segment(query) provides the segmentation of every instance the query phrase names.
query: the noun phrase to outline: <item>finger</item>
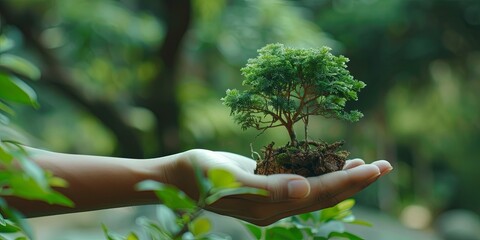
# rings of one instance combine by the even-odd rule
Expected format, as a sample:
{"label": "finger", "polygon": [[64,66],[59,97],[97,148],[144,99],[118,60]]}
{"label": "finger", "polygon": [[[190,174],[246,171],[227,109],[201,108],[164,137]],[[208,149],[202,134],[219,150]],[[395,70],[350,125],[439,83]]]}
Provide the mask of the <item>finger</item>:
{"label": "finger", "polygon": [[[308,195],[310,191],[309,182],[303,177],[299,175],[289,174],[276,174],[267,176],[263,175],[257,175],[253,174],[253,164],[256,168],[256,163],[251,159],[236,154],[225,152],[217,152],[222,156],[221,163],[227,163],[230,161],[234,161],[238,167],[246,171],[237,171],[240,170],[230,166],[226,166],[235,176],[237,181],[239,181],[244,186],[263,189],[269,192],[269,197],[264,197],[256,196],[260,199],[271,202],[284,201],[290,199],[295,199],[302,198]],[[220,157],[217,157],[216,161],[220,161]]]}
{"label": "finger", "polygon": [[352,169],[336,172],[313,178],[307,178],[311,186],[311,192],[309,196],[303,199],[280,202],[259,202],[256,198],[245,195],[240,197],[236,196],[227,197],[210,207],[213,211],[218,212],[246,220],[253,223],[262,225],[271,223],[284,217],[317,210],[332,206],[345,199],[353,195],[376,180],[380,174],[379,169],[374,165],[363,165]]}
{"label": "finger", "polygon": [[[316,177],[311,177],[306,180],[302,176],[289,174],[278,174],[266,176],[261,175],[241,174],[237,174],[237,180],[246,186],[264,189],[270,192],[270,196],[266,197],[251,195],[237,195],[236,198],[241,198],[264,203],[279,202],[307,198],[311,201],[321,201],[335,196],[346,189],[380,174],[380,170],[376,165],[370,164],[363,164],[349,169],[330,173]],[[309,195],[313,194],[317,194],[316,198]],[[321,193],[323,197],[317,196]],[[336,201],[333,198],[331,202]]]}
{"label": "finger", "polygon": [[361,159],[357,158],[355,159],[347,160],[344,165],[343,170],[351,169],[352,168],[365,164],[365,162]]}
{"label": "finger", "polygon": [[369,180],[359,182],[354,186],[338,194],[334,197],[326,199],[322,201],[317,204],[313,205],[303,208],[282,212],[277,212],[279,213],[269,218],[261,219],[250,219],[250,221],[254,221],[256,225],[257,224],[263,226],[271,224],[281,219],[286,217],[308,212],[318,211],[318,210],[334,206],[342,201],[346,200],[346,199],[350,198],[357,193],[370,185],[378,179],[380,175],[376,176],[372,176]]}
{"label": "finger", "polygon": [[270,224],[283,218],[290,216],[307,212],[310,212],[334,206],[344,200],[351,197],[377,180],[380,175],[380,170],[374,165],[362,165],[360,166],[349,170],[332,173],[330,176],[320,176],[316,182],[316,184],[312,182],[312,189],[318,188],[323,190],[316,192],[312,192],[312,197],[315,196],[317,203],[309,206],[308,205],[304,207],[281,212],[279,210],[276,215],[260,220],[255,220],[260,224]]}
{"label": "finger", "polygon": [[312,187],[312,197],[316,198],[317,201],[325,204],[325,207],[334,205],[340,201],[339,194],[346,192],[356,192],[360,190],[359,186],[363,186],[365,183],[369,183],[373,179],[380,176],[380,170],[376,165],[368,164],[361,165],[354,168],[341,171],[334,172],[321,176],[310,179]]}
{"label": "finger", "polygon": [[372,163],[372,164],[378,167],[380,171],[382,176],[388,173],[393,170],[393,168],[389,162],[385,160],[379,160]]}
{"label": "finger", "polygon": [[289,174],[277,174],[265,176],[266,175],[256,175],[244,173],[240,173],[236,175],[237,181],[241,182],[245,186],[263,189],[267,190],[269,193],[269,197],[253,196],[245,196],[248,198],[263,202],[279,202],[286,201],[294,199],[299,199],[304,198],[309,195],[310,191],[310,185],[309,181],[305,178],[299,175]]}
{"label": "finger", "polygon": [[[216,204],[208,206],[208,210],[237,218],[261,226],[269,225],[283,218],[308,212],[311,212],[335,205],[337,203],[325,202],[321,202],[301,208],[294,208],[297,206],[304,206],[305,204],[296,201],[292,201],[287,204],[281,203],[262,204],[258,202],[249,202],[243,199],[231,199],[225,198],[220,202],[220,206]],[[351,190],[345,192],[336,197],[337,201],[342,201],[348,198],[373,182],[378,178],[374,178],[358,186]],[[231,208],[231,206],[236,206],[235,208]],[[247,207],[241,207],[243,206],[249,206]]]}

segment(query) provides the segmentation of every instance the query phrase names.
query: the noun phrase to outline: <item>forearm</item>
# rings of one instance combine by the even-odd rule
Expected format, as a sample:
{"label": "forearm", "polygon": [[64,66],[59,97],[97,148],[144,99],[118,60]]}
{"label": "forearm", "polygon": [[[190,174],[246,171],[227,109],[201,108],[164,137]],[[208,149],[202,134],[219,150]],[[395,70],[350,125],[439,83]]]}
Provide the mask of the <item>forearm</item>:
{"label": "forearm", "polygon": [[149,204],[155,203],[157,200],[152,192],[147,192],[135,191],[135,185],[142,180],[150,179],[165,182],[164,172],[164,167],[178,159],[181,155],[175,155],[161,158],[149,159],[132,159],[79,155],[57,153],[33,149],[29,149],[30,158],[44,169],[51,172],[56,176],[62,178],[68,182],[68,187],[56,189],[74,202],[75,206],[72,208],[53,205],[37,201],[30,201],[14,198],[7,198],[8,202],[28,217],[83,211],[126,206]]}

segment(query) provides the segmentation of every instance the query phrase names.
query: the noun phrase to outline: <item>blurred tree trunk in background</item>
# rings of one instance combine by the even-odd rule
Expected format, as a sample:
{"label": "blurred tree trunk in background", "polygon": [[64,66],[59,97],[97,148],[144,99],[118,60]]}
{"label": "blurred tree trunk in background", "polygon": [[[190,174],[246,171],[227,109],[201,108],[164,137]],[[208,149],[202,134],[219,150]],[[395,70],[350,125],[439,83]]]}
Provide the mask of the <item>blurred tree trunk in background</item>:
{"label": "blurred tree trunk in background", "polygon": [[[167,32],[162,45],[152,55],[158,69],[157,75],[146,88],[144,95],[136,97],[147,108],[153,113],[156,119],[156,128],[155,139],[148,139],[155,144],[154,149],[147,155],[154,156],[170,154],[180,151],[179,122],[179,106],[176,96],[176,70],[177,60],[182,40],[190,24],[191,4],[189,0],[157,2],[147,6],[160,18],[164,18],[166,24]],[[81,106],[96,118],[108,129],[112,132],[117,141],[116,154],[120,156],[139,158],[145,157],[145,152],[142,143],[142,138],[139,132],[127,123],[121,113],[121,109],[117,109],[116,105],[111,102],[103,101],[99,98],[93,98],[84,93],[74,82],[70,73],[53,51],[45,47],[39,39],[41,29],[36,25],[41,17],[35,11],[16,11],[8,6],[6,2],[0,2],[0,17],[8,24],[15,26],[20,30],[27,45],[34,50],[42,64],[43,77],[40,81],[44,84],[51,85],[68,99]]]}
{"label": "blurred tree trunk in background", "polygon": [[190,25],[192,8],[190,0],[177,0],[175,1],[164,1],[164,11],[160,12],[158,6],[156,9],[156,14],[159,19],[163,17],[166,25],[166,35],[162,44],[155,53],[157,61],[157,65],[161,68],[154,80],[147,85],[146,94],[144,99],[146,107],[153,112],[156,118],[156,135],[158,138],[158,152],[154,154],[172,154],[180,151],[179,120],[179,103],[176,95],[178,82],[176,77],[177,63],[182,41]]}

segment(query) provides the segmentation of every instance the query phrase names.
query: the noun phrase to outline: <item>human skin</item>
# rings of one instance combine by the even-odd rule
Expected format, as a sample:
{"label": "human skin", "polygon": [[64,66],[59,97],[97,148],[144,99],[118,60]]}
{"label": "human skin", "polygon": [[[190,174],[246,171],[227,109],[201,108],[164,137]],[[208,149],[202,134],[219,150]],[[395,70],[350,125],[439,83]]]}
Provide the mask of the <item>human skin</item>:
{"label": "human skin", "polygon": [[343,170],[315,177],[305,178],[299,175],[287,174],[279,174],[267,176],[253,174],[256,164],[254,160],[232,153],[195,149],[168,156],[149,159],[134,159],[81,155],[51,152],[32,148],[27,148],[32,160],[45,169],[62,178],[68,182],[68,187],[56,189],[76,203],[73,208],[59,206],[37,201],[31,201],[15,198],[7,198],[8,203],[21,211],[27,217],[33,217],[119,207],[160,203],[152,192],[136,191],[134,186],[140,181],[149,179],[176,186],[195,200],[198,196],[198,190],[192,165],[198,165],[204,172],[212,168],[225,168],[235,175],[236,179],[245,186],[264,189],[269,192],[269,196],[247,195],[235,195],[225,197],[205,208],[210,211],[244,220],[257,225],[268,225],[288,216],[309,212],[332,206],[341,201],[352,196],[392,170],[392,166],[386,161],[380,160],[366,165],[363,160],[357,159],[347,161]]}

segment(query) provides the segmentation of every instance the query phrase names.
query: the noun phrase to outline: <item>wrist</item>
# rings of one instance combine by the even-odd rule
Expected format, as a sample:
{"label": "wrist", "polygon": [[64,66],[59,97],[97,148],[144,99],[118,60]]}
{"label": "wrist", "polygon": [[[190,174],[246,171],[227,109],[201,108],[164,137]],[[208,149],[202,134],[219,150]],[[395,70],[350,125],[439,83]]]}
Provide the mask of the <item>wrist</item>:
{"label": "wrist", "polygon": [[[181,178],[187,174],[181,170],[183,164],[184,160],[188,159],[188,152],[189,151],[167,156],[155,158],[132,161],[131,170],[132,175],[135,180],[135,186],[140,182],[147,180],[151,180],[174,186],[183,190],[179,185]],[[158,203],[158,198],[150,191],[138,191],[138,200],[144,204],[149,204]]]}
{"label": "wrist", "polygon": [[194,166],[193,162],[195,162],[201,167],[202,163],[198,161],[200,153],[209,152],[208,150],[195,149],[168,156],[145,160],[142,164],[142,169],[140,174],[144,176],[144,180],[154,180],[174,187],[184,192],[192,199],[198,199],[199,193],[198,184],[196,180]]}

